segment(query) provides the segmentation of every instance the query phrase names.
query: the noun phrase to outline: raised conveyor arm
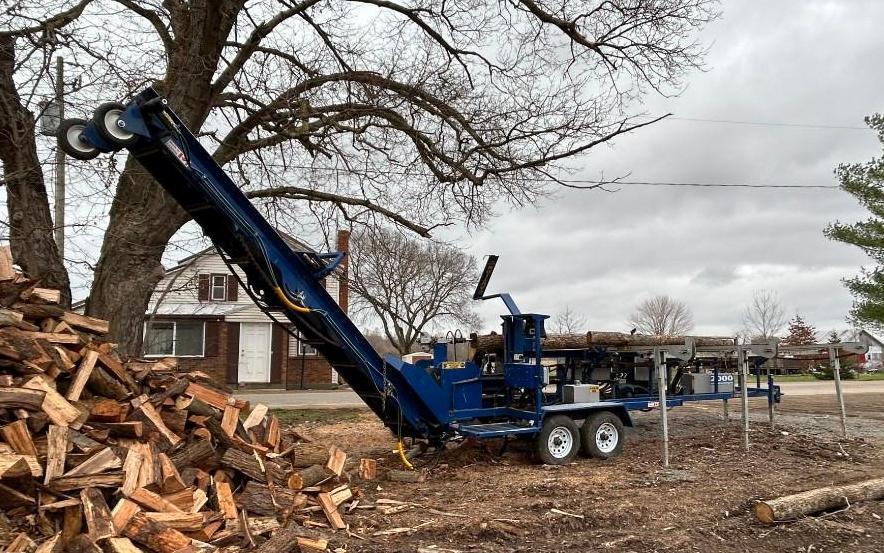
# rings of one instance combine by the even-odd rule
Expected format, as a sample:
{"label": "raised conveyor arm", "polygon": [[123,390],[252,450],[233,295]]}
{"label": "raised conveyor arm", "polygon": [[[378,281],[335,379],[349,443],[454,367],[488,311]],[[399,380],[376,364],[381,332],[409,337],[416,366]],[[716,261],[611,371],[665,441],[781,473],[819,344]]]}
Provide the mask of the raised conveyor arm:
{"label": "raised conveyor arm", "polygon": [[303,340],[316,348],[338,373],[395,434],[400,436],[433,437],[443,432],[439,414],[405,377],[402,364],[395,368],[382,359],[322,285],[322,279],[337,261],[311,252],[294,252],[153,89],[149,87],[126,105],[118,105],[116,117],[110,117],[100,107],[92,121],[86,122],[74,146],[91,147],[104,152],[126,148],[155,179],[193,218],[232,265],[239,266],[245,274],[249,293],[264,310],[283,312],[299,331]]}

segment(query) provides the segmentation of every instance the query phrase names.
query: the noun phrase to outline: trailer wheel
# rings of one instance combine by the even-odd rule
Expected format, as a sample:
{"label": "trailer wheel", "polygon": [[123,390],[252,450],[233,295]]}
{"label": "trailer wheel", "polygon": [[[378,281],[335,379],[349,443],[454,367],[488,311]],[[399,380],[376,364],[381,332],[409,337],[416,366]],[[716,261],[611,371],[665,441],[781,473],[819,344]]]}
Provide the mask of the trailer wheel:
{"label": "trailer wheel", "polygon": [[558,415],[546,418],[540,432],[535,439],[535,452],[539,460],[544,464],[561,465],[571,462],[579,452],[580,446],[580,435],[578,426],[571,418],[563,415]]}
{"label": "trailer wheel", "polygon": [[86,130],[87,123],[84,119],[72,118],[61,122],[56,132],[59,148],[67,154],[76,159],[86,161],[93,159],[99,155],[100,151],[94,146],[82,137],[82,133]]}
{"label": "trailer wheel", "polygon": [[608,411],[600,411],[587,418],[580,430],[582,447],[582,453],[586,456],[602,459],[607,459],[618,456],[622,452],[624,437],[624,426],[619,417]]}
{"label": "trailer wheel", "polygon": [[94,112],[93,117],[97,133],[101,136],[101,138],[111,144],[122,147],[128,146],[136,141],[138,136],[126,129],[122,116],[126,108],[123,104],[116,102],[109,102],[100,105]]}

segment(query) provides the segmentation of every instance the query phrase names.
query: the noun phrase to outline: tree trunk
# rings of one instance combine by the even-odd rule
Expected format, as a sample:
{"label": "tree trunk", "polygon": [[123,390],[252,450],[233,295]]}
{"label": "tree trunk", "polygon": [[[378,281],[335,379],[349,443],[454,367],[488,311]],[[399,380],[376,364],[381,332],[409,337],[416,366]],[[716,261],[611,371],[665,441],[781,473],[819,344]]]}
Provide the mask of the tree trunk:
{"label": "tree trunk", "polygon": [[857,502],[884,498],[884,478],[877,478],[848,485],[823,487],[788,496],[783,497],[756,504],[754,511],[758,519],[764,523],[771,524],[777,521],[787,521],[803,516],[835,508],[845,508]]}
{"label": "tree trunk", "polygon": [[8,36],[0,36],[0,160],[3,164],[4,178],[7,190],[7,208],[9,215],[9,236],[13,257],[25,272],[40,279],[43,286],[61,290],[60,304],[66,307],[70,305],[71,297],[69,278],[53,237],[54,228],[49,208],[49,203],[43,175],[36,149],[34,115],[22,104],[13,80],[15,39]]}
{"label": "tree trunk", "polygon": [[[686,336],[646,335],[634,335],[616,332],[591,331],[584,334],[550,334],[543,338],[542,345],[545,350],[578,349],[594,347],[639,346],[660,346],[684,344]],[[476,352],[476,357],[488,353],[503,353],[503,336],[498,334],[480,335],[473,334],[471,338],[472,347]],[[722,337],[694,337],[696,345],[734,346],[734,339]]]}
{"label": "tree trunk", "polygon": [[[86,308],[87,314],[111,321],[111,339],[119,344],[119,349],[123,354],[137,355],[141,353],[143,321],[153,289],[163,276],[162,255],[170,239],[189,218],[182,208],[130,157],[120,178],[109,216],[109,221]],[[211,85],[225,40],[243,4],[242,0],[213,0],[185,9],[174,9],[170,12],[175,38],[167,55],[168,65],[165,77],[156,87],[187,126],[195,133],[201,128],[213,104],[215,91]]]}

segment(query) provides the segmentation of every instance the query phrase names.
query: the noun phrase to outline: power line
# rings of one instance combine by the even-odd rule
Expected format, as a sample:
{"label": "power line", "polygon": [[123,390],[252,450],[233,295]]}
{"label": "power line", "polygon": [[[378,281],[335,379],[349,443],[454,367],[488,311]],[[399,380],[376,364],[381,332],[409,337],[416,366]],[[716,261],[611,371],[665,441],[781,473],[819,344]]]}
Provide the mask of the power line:
{"label": "power line", "polygon": [[576,180],[563,180],[561,182],[570,187],[579,188],[596,188],[602,186],[627,185],[650,186],[681,187],[737,188],[766,189],[815,189],[836,190],[840,189],[840,186],[834,185],[813,185],[779,184],[735,183],[722,183],[710,182],[706,183],[690,182],[635,181],[626,181],[622,180],[608,181]]}
{"label": "power line", "polygon": [[815,129],[856,130],[871,131],[870,127],[858,126],[836,125],[802,123],[782,122],[772,122],[750,121],[723,119],[712,119],[685,117],[672,116],[663,120],[675,120],[691,122],[697,122],[738,125],[776,127],[785,127]]}

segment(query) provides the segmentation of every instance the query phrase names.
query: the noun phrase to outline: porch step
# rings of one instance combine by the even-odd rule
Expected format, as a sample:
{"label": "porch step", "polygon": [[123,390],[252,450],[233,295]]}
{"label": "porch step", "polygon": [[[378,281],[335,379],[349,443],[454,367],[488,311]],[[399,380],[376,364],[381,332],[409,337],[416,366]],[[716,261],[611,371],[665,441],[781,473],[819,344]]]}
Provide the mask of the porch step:
{"label": "porch step", "polygon": [[479,438],[501,437],[510,435],[521,434],[532,434],[538,431],[536,427],[529,425],[514,423],[488,423],[486,424],[480,424],[462,425],[458,428],[458,432],[464,435]]}

